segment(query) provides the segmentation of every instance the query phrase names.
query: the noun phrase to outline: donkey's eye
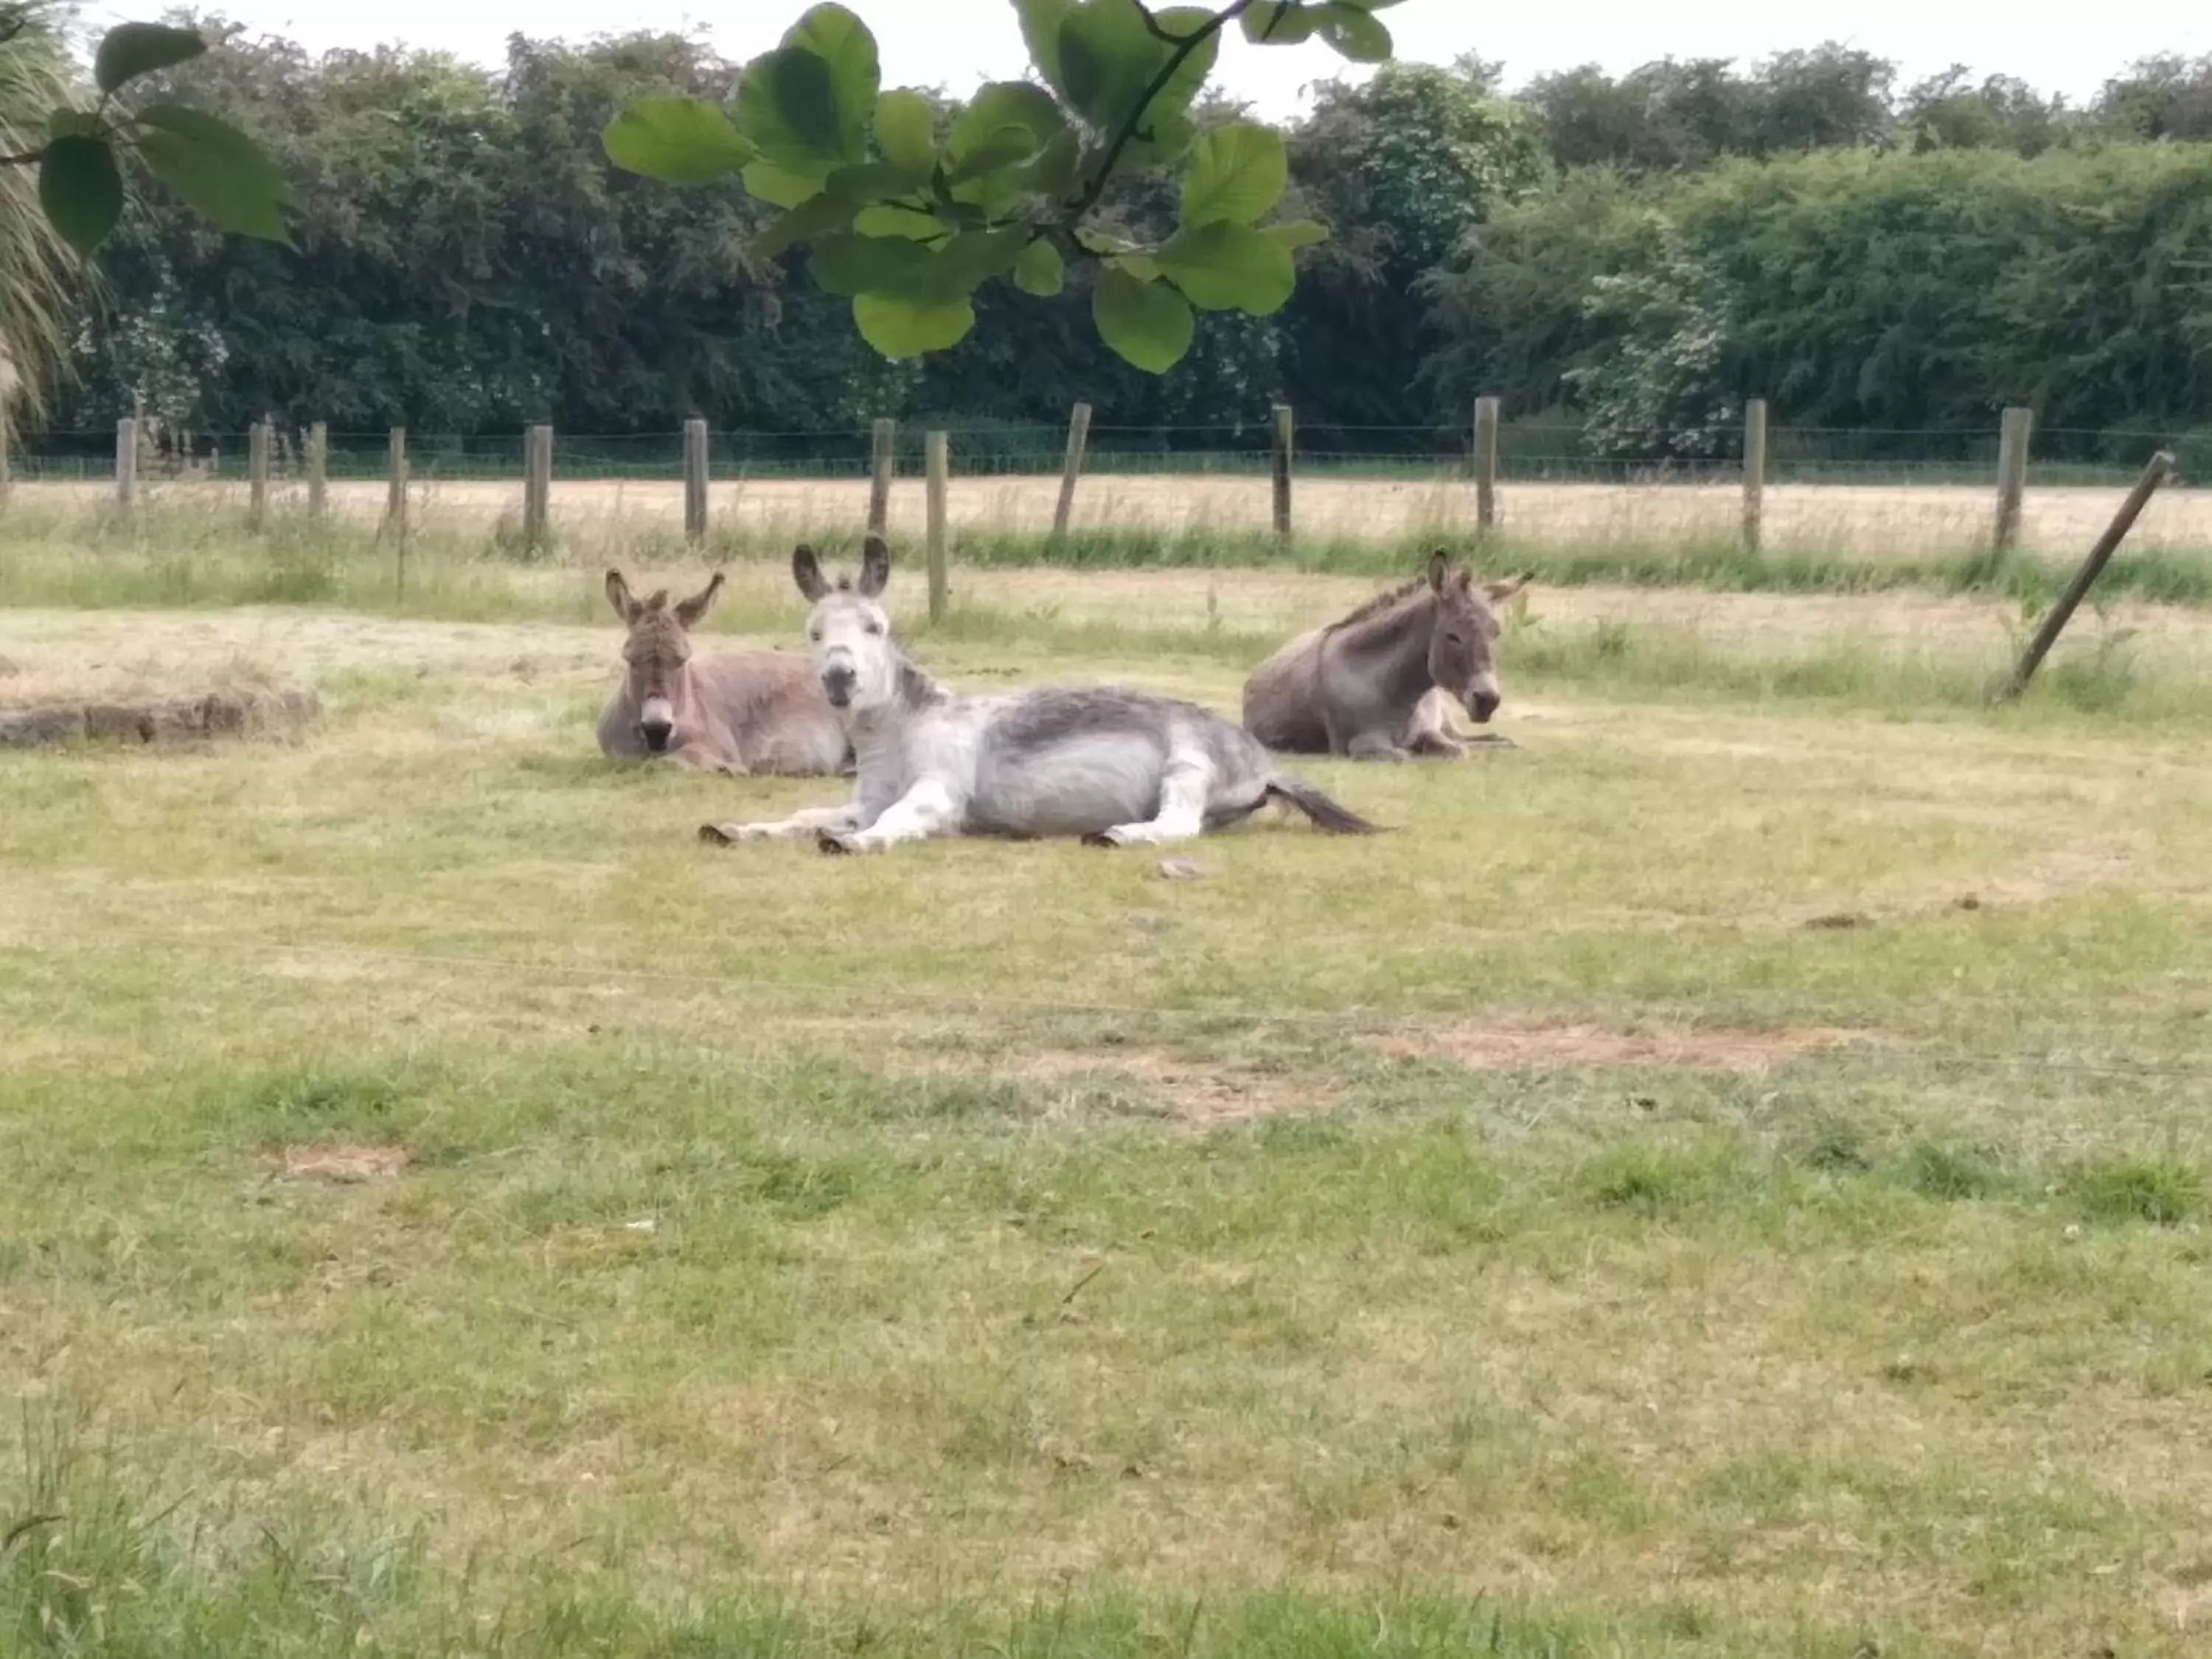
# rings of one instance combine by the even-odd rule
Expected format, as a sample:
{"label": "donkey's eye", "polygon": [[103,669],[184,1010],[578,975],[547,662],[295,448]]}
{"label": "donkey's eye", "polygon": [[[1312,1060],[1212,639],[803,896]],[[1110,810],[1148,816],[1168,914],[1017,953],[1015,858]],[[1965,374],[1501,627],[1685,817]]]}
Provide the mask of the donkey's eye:
{"label": "donkey's eye", "polygon": [[871,635],[881,635],[884,631],[884,625],[880,623],[871,619],[865,625],[865,631]]}
{"label": "donkey's eye", "polygon": [[810,629],[809,637],[811,643],[818,644],[822,641],[823,636],[823,632],[819,628]]}

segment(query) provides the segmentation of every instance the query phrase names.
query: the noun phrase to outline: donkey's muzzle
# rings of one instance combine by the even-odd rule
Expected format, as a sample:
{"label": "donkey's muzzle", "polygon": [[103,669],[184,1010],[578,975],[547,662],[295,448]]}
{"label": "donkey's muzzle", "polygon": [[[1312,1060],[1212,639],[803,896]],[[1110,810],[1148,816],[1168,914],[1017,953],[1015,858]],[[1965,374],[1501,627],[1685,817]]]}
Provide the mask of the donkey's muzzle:
{"label": "donkey's muzzle", "polygon": [[1470,693],[1466,699],[1465,705],[1471,717],[1479,724],[1486,723],[1500,706],[1503,698],[1495,690],[1478,690]]}
{"label": "donkey's muzzle", "polygon": [[672,723],[641,723],[640,733],[647,749],[655,754],[665,752],[672,736],[673,729]]}
{"label": "donkey's muzzle", "polygon": [[854,669],[841,664],[833,664],[822,670],[821,681],[825,698],[833,708],[842,708],[849,707],[855,687],[857,678]]}

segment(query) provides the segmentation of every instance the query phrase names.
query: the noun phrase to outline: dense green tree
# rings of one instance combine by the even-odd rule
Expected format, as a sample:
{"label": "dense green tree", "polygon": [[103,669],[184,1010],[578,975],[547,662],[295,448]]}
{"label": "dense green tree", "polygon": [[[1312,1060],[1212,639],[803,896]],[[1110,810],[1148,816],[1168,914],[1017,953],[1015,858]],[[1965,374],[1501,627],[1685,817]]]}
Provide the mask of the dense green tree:
{"label": "dense green tree", "polygon": [[2124,137],[2148,140],[2202,141],[2212,138],[2212,53],[2191,59],[2171,52],[2139,59],[2126,73],[2106,82],[2094,109],[2103,126]]}
{"label": "dense green tree", "polygon": [[1452,68],[1389,64],[1364,84],[1328,83],[1291,142],[1291,173],[1310,208],[1332,228],[1330,242],[1315,251],[1279,330],[1285,388],[1310,423],[1388,426],[1418,422],[1432,414],[1417,391],[1425,362],[1441,343],[1423,307],[1407,302],[1425,272],[1442,263],[1468,233],[1499,207],[1536,191],[1551,173],[1535,125],[1523,110],[1493,94],[1486,66],[1473,63]]}
{"label": "dense green tree", "polygon": [[2016,78],[1993,75],[1976,82],[1965,65],[1957,65],[1912,85],[1902,100],[1894,125],[1894,138],[1906,147],[1923,151],[1941,149],[2008,149],[2023,156],[2037,155],[2070,137],[2069,115],[2063,98],[2043,95]]}

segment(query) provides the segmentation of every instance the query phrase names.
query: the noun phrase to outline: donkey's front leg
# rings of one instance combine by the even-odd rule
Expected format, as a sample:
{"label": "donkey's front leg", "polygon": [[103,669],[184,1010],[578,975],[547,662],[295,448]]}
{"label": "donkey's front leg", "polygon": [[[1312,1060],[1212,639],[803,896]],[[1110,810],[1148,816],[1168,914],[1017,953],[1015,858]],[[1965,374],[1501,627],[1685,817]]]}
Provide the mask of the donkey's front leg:
{"label": "donkey's front leg", "polygon": [[941,781],[924,778],[863,830],[853,825],[839,829],[824,828],[818,836],[819,850],[826,854],[882,851],[902,842],[921,840],[957,830],[965,812],[962,804]]}
{"label": "donkey's front leg", "polygon": [[784,820],[748,824],[732,823],[702,825],[699,832],[701,841],[715,845],[729,845],[750,842],[795,840],[821,834],[841,832],[856,828],[861,821],[861,811],[855,802],[836,807],[802,810]]}
{"label": "donkey's front leg", "polygon": [[1355,761],[1403,762],[1410,758],[1408,751],[1394,742],[1387,732],[1370,730],[1350,739],[1346,753]]}

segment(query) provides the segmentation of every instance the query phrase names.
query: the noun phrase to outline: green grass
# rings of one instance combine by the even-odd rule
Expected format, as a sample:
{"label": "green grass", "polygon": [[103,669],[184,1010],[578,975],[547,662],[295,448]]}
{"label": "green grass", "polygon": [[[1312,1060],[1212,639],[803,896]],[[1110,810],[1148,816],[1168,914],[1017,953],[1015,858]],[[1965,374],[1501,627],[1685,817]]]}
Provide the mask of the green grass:
{"label": "green grass", "polygon": [[[1984,705],[1980,635],[1905,649],[1802,630],[1790,642],[1537,611],[1508,645],[1510,752],[1457,767],[1309,769],[1394,836],[1349,843],[1267,823],[1194,848],[1206,880],[1163,883],[1152,860],[1070,847],[942,842],[873,861],[696,845],[700,820],[775,813],[836,787],[605,768],[589,739],[615,646],[585,570],[460,563],[409,613],[268,607],[0,611],[0,653],[31,667],[185,683],[235,668],[321,682],[329,719],[300,738],[199,750],[0,754],[0,1652],[48,1655],[750,1654],[1814,1656],[2193,1651],[2212,1454],[2200,1431],[2212,1343],[2204,1278],[2212,745],[2187,654],[2149,647],[2112,694]],[[919,647],[956,683],[1117,676],[1233,707],[1242,661],[1323,588],[1159,577],[1113,587],[1009,568]],[[742,568],[723,627],[789,635],[793,614],[770,568]]]}

